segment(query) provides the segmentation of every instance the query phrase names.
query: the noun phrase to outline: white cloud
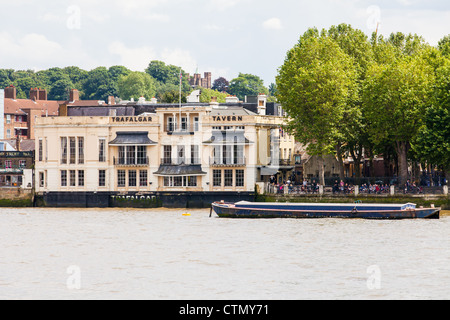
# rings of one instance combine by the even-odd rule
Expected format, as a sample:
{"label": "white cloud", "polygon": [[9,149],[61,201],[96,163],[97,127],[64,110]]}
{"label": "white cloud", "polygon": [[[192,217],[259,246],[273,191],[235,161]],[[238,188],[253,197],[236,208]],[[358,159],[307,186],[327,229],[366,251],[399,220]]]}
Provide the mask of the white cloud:
{"label": "white cloud", "polygon": [[228,9],[234,7],[242,1],[240,0],[210,0],[208,2],[214,10],[221,11],[227,10]]}
{"label": "white cloud", "polygon": [[155,60],[159,60],[164,62],[167,64],[172,64],[181,67],[188,72],[195,69],[197,62],[191,55],[189,51],[177,48],[174,49],[170,48],[165,48],[158,53],[154,48],[147,46],[138,47],[134,48],[130,48],[121,42],[117,41],[110,44],[108,48],[110,53],[111,54],[119,56],[119,64],[123,65],[132,70],[139,71],[143,71],[147,68],[150,61]]}
{"label": "white cloud", "polygon": [[263,26],[265,29],[272,30],[281,30],[283,27],[280,19],[278,18],[272,18],[263,22]]}
{"label": "white cloud", "polygon": [[83,64],[92,62],[90,58],[84,53],[80,47],[74,48],[71,46],[66,47],[57,42],[49,40],[46,36],[40,34],[34,33],[27,34],[22,37],[16,38],[7,32],[0,32],[0,43],[2,43],[2,50],[0,50],[0,55],[1,67],[18,68],[24,69],[29,68],[41,69],[46,68],[59,66],[76,65],[77,62],[83,61]]}
{"label": "white cloud", "polygon": [[171,64],[182,67],[187,73],[191,70],[194,70],[198,64],[196,60],[191,56],[191,54],[188,50],[178,49],[180,48],[175,49],[165,48],[161,53],[159,60],[166,62],[166,64]]}
{"label": "white cloud", "polygon": [[129,48],[125,46],[122,42],[116,41],[111,43],[108,48],[110,53],[119,56],[119,61],[118,63],[132,70],[137,71],[144,71],[147,67],[150,61],[155,59],[156,53],[153,48],[147,46],[136,48]]}

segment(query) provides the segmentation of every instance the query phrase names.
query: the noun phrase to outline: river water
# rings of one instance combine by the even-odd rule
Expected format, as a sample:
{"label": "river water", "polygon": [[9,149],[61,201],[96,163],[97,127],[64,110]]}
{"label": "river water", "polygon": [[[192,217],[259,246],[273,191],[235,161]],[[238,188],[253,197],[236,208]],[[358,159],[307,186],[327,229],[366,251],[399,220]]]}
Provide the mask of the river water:
{"label": "river water", "polygon": [[209,218],[209,210],[135,209],[15,209],[0,208],[0,299],[74,299],[230,300],[383,299],[450,299],[450,215],[446,214],[439,220],[380,221],[327,219],[311,220],[280,219],[268,220],[248,220]]}

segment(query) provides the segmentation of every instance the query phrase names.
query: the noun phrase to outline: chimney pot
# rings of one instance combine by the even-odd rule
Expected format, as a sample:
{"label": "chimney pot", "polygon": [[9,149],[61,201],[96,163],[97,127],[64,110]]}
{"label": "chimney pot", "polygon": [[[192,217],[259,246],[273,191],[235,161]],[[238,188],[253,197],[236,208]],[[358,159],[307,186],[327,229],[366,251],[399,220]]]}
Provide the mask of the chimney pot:
{"label": "chimney pot", "polygon": [[79,93],[77,89],[71,89],[69,99],[69,101],[79,101]]}

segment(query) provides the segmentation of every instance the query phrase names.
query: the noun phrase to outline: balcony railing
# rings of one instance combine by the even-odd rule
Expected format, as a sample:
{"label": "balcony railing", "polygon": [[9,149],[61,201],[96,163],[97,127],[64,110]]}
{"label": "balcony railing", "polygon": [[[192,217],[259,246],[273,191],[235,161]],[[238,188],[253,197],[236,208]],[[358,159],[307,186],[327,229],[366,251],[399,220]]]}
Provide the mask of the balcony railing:
{"label": "balcony railing", "polygon": [[210,166],[215,167],[237,167],[246,166],[246,159],[245,157],[232,159],[223,159],[211,157],[210,160]]}
{"label": "balcony railing", "polygon": [[139,158],[141,157],[135,158],[124,158],[120,157],[118,158],[114,157],[113,160],[114,165],[117,166],[126,166],[139,167],[148,166],[149,164],[149,157],[145,157]]}
{"label": "balcony railing", "polygon": [[178,158],[174,159],[168,158],[162,158],[160,163],[162,164],[160,165],[171,165],[175,166],[180,165],[201,165],[201,160],[198,158]]}
{"label": "balcony railing", "polygon": [[197,124],[192,124],[192,123],[188,125],[186,124],[182,124],[181,126],[170,124],[165,124],[164,128],[164,132],[166,132],[170,135],[175,134],[194,134],[194,132],[199,131],[199,125]]}

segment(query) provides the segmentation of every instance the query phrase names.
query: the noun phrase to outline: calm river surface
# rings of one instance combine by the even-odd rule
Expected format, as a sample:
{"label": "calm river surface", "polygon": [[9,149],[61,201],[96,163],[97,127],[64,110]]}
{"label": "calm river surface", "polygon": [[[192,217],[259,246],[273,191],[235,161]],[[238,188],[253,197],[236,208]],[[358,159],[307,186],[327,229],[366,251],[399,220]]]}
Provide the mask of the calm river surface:
{"label": "calm river surface", "polygon": [[[310,220],[277,219],[273,220],[241,220],[209,218],[209,210],[135,209],[16,209],[0,208],[0,299],[171,299],[180,300],[253,299],[280,300],[315,299],[450,299],[450,216],[448,212],[439,220],[377,221],[328,219]],[[191,216],[183,216],[187,211]]]}

